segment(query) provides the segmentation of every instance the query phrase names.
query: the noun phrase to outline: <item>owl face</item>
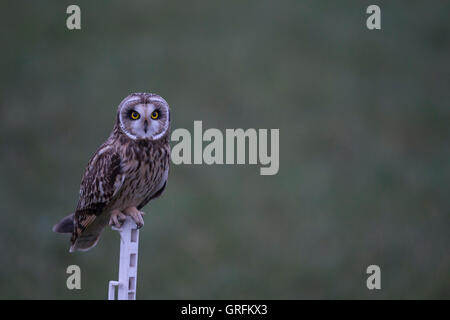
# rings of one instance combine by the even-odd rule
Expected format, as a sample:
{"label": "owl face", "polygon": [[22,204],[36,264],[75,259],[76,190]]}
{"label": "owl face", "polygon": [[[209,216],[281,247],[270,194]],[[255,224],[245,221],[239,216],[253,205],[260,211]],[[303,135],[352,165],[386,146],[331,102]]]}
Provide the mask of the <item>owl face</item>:
{"label": "owl face", "polygon": [[122,131],[133,140],[144,139],[153,140],[157,140],[165,136],[168,131],[170,122],[170,111],[167,102],[161,97],[155,94],[147,93],[135,93],[125,98],[118,107],[118,121]]}

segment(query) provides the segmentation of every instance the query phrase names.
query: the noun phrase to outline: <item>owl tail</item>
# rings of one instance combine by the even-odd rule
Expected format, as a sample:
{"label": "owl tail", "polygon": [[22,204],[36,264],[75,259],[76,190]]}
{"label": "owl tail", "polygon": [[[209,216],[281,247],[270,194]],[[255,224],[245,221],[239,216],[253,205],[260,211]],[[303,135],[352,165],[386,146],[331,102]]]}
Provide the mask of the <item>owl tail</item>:
{"label": "owl tail", "polygon": [[98,241],[102,231],[107,224],[107,220],[103,219],[95,219],[93,223],[87,228],[79,234],[74,231],[74,214],[70,214],[62,219],[58,223],[53,226],[53,231],[59,233],[72,233],[70,252],[79,251],[87,251],[92,248],[96,245]]}
{"label": "owl tail", "polygon": [[65,217],[56,224],[54,225],[52,230],[55,232],[60,233],[72,233],[74,230],[74,214],[71,214]]}
{"label": "owl tail", "polygon": [[70,247],[69,252],[82,251],[87,251],[95,247],[98,242],[100,237],[100,233],[96,234],[83,234],[78,237],[77,238]]}
{"label": "owl tail", "polygon": [[109,214],[104,214],[96,217],[95,218],[88,226],[88,227],[81,232],[77,233],[73,233],[71,240],[72,244],[69,251],[71,252],[78,251],[87,251],[95,247],[98,242],[102,232],[108,224],[109,218]]}

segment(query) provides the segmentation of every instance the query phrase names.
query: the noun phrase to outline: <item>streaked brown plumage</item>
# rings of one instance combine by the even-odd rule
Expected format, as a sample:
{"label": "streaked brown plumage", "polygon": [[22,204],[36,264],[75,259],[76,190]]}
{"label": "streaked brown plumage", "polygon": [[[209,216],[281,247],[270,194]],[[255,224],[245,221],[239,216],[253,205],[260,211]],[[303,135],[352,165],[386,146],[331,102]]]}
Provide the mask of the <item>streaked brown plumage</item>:
{"label": "streaked brown plumage", "polygon": [[[165,188],[168,176],[170,153],[169,137],[170,123],[170,111],[167,102],[158,95],[146,93],[135,93],[125,98],[118,107],[116,123],[110,136],[104,144],[98,149],[89,162],[81,183],[79,201],[74,214],[65,218],[53,228],[56,232],[71,232],[71,251],[78,250],[87,250],[95,246],[103,229],[108,223],[120,226],[126,215],[130,215],[140,228],[143,224],[140,210],[151,200],[161,195]],[[156,111],[158,116],[154,117]]]}

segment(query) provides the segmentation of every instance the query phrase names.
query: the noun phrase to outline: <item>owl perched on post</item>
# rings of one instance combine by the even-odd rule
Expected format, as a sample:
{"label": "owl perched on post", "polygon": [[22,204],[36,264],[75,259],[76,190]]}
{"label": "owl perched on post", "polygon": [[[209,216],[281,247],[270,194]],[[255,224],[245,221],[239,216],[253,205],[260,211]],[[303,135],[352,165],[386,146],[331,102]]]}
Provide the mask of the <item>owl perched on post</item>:
{"label": "owl perched on post", "polygon": [[82,179],[78,204],[74,213],[64,218],[52,228],[55,232],[66,233],[72,233],[70,252],[77,250],[84,251],[89,250],[97,244],[102,231],[108,223],[117,227],[121,226],[128,215],[136,222],[138,227],[142,227],[144,223],[141,210],[149,201],[161,195],[166,186],[168,177],[170,153],[169,137],[170,123],[170,109],[166,101],[158,95],[149,93],[133,93],[124,99],[118,106],[116,122],[111,134],[104,144],[97,150],[89,162]]}

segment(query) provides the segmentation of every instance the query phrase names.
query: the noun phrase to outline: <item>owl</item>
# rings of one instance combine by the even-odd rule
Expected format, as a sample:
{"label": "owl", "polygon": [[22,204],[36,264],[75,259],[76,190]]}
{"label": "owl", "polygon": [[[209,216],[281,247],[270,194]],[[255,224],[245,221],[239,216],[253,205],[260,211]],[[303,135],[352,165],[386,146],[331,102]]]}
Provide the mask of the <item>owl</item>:
{"label": "owl", "polygon": [[168,103],[160,96],[152,93],[133,93],[125,98],[118,107],[115,125],[108,139],[102,144],[89,161],[81,182],[79,199],[75,212],[64,218],[53,227],[53,231],[61,233],[72,233],[70,252],[77,250],[87,251],[96,245],[103,230],[108,224],[120,228],[127,216],[131,217],[139,228],[144,225],[143,214],[140,210],[149,202],[162,194],[166,186],[168,178],[170,153],[169,137],[170,125],[170,111]]}

